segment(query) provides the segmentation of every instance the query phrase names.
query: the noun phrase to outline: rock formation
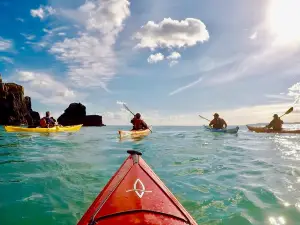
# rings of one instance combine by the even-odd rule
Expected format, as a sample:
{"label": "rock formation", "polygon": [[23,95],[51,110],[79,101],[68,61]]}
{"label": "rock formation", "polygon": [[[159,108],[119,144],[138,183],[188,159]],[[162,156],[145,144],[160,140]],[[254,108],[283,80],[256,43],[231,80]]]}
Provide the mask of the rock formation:
{"label": "rock formation", "polygon": [[83,126],[105,126],[102,121],[102,116],[96,115],[86,115],[86,107],[80,103],[71,103],[67,109],[64,112],[57,120],[59,124],[66,126],[68,125],[72,125],[83,124]]}
{"label": "rock formation", "polygon": [[0,74],[0,125],[15,125],[28,124],[29,126],[33,126],[39,123],[40,116],[38,112],[33,111],[31,107],[31,101],[30,97],[24,97],[24,88],[18,84],[12,83],[3,83]]}
{"label": "rock formation", "polygon": [[31,119],[29,123],[27,119],[27,124],[30,126],[35,127],[40,125],[40,116],[38,112],[32,110],[31,102],[31,98],[27,96],[25,97],[25,101],[27,108],[29,114],[32,119],[32,121]]}

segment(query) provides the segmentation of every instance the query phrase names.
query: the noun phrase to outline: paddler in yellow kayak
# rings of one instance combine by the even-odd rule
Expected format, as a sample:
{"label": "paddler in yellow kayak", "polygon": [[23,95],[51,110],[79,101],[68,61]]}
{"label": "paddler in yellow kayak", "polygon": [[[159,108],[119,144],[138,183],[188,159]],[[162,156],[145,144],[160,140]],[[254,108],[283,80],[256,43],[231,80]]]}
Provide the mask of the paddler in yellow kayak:
{"label": "paddler in yellow kayak", "polygon": [[141,114],[139,113],[137,113],[131,121],[131,122],[133,125],[132,131],[133,130],[144,130],[148,129],[148,125],[141,119]]}
{"label": "paddler in yellow kayak", "polygon": [[46,116],[41,119],[40,122],[40,127],[44,128],[49,127],[47,128],[57,125],[56,120],[52,117],[50,117],[50,113],[48,110],[46,113]]}
{"label": "paddler in yellow kayak", "polygon": [[273,119],[265,128],[274,129],[272,130],[278,131],[282,130],[283,121],[282,121],[278,115],[279,114],[274,114]]}
{"label": "paddler in yellow kayak", "polygon": [[218,113],[216,113],[212,116],[214,116],[214,119],[210,122],[209,126],[215,129],[221,129],[225,128],[225,129],[227,128],[227,124],[224,119],[220,118]]}

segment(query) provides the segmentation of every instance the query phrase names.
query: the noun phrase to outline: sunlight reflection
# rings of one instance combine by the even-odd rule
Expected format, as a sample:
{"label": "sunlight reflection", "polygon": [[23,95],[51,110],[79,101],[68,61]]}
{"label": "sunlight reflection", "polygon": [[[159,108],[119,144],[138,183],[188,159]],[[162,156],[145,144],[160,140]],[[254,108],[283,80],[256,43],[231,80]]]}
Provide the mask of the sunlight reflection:
{"label": "sunlight reflection", "polygon": [[300,203],[299,202],[295,204],[295,207],[298,208],[296,209],[300,211]]}
{"label": "sunlight reflection", "polygon": [[294,44],[300,41],[300,30],[299,26],[300,16],[299,10],[300,4],[300,0],[290,0],[286,1],[280,0],[272,0],[269,9],[268,15],[269,19],[269,23],[271,31],[277,38],[277,43],[288,44]]}
{"label": "sunlight reflection", "polygon": [[299,161],[300,159],[300,144],[298,140],[292,136],[293,137],[280,137],[275,139],[276,145],[277,143],[277,148],[281,151],[283,158],[295,160]]}
{"label": "sunlight reflection", "polygon": [[273,217],[269,217],[269,221],[271,225],[285,225],[286,223],[285,218],[284,220],[284,216],[283,218],[282,216],[277,218]]}

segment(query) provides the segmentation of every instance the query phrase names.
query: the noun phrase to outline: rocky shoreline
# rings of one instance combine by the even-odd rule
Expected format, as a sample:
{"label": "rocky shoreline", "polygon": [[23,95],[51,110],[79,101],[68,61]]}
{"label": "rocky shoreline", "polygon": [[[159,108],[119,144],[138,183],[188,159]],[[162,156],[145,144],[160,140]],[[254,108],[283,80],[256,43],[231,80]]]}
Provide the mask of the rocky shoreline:
{"label": "rocky shoreline", "polygon": [[[13,83],[3,83],[0,74],[0,125],[13,125],[18,126],[22,124],[26,124],[30,127],[34,127],[39,126],[40,116],[38,112],[32,110],[31,98],[28,96],[24,96],[24,90],[23,86]],[[86,115],[86,107],[80,103],[71,103],[67,109],[64,112],[57,120],[60,124],[65,126],[70,125],[83,124],[83,126],[105,126],[102,120],[102,116],[98,115]]]}

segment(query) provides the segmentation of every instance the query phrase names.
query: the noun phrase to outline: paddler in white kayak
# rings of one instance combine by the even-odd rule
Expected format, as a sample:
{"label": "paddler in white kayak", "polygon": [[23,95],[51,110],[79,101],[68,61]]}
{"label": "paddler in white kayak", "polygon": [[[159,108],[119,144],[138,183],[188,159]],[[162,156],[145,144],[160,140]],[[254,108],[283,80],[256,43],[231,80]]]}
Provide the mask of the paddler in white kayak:
{"label": "paddler in white kayak", "polygon": [[218,113],[216,113],[212,116],[214,116],[214,119],[210,122],[209,126],[215,129],[224,129],[222,128],[226,129],[227,128],[227,124],[224,119],[220,118]]}
{"label": "paddler in white kayak", "polygon": [[131,121],[131,122],[133,125],[132,131],[133,130],[144,130],[148,129],[148,125],[141,119],[141,114],[139,113],[137,113]]}
{"label": "paddler in white kayak", "polygon": [[281,131],[282,129],[283,122],[278,115],[279,114],[274,114],[273,119],[267,126],[264,127],[267,128],[272,129],[276,131]]}

